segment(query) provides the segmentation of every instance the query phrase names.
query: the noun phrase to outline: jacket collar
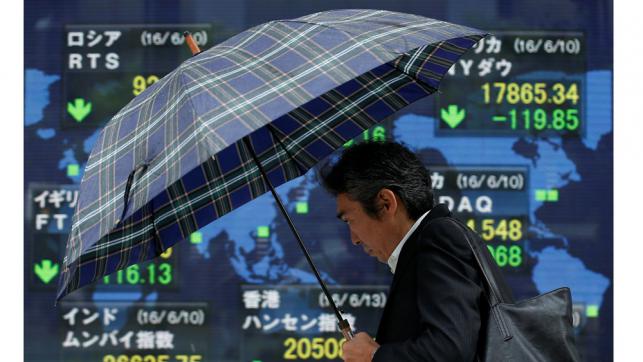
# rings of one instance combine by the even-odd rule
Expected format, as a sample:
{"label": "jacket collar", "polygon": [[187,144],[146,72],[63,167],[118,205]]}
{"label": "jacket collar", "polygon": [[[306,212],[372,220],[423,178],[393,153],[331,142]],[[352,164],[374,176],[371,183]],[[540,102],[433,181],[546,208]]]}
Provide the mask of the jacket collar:
{"label": "jacket collar", "polygon": [[427,216],[422,221],[418,227],[409,238],[401,250],[393,280],[389,293],[389,295],[393,293],[398,282],[403,275],[415,254],[417,247],[417,239],[422,229],[431,221],[443,217],[449,217],[452,215],[448,208],[445,204],[438,204],[432,208]]}
{"label": "jacket collar", "polygon": [[[432,208],[428,215],[424,218],[418,227],[409,238],[401,250],[393,280],[389,291],[387,300],[391,301],[391,296],[394,295],[397,286],[404,275],[408,270],[412,260],[415,257],[417,248],[417,240],[422,229],[431,221],[441,217],[450,217],[451,213],[445,204],[438,204]],[[382,315],[376,336],[379,338],[383,335],[384,322],[388,310],[390,309],[389,302],[387,302]]]}

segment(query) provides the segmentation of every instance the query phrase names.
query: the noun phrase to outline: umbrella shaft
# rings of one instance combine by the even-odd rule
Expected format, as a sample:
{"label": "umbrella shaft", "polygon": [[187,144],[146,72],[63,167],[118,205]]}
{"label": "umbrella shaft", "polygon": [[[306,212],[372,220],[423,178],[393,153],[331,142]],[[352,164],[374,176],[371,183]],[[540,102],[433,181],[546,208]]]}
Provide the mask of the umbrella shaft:
{"label": "umbrella shaft", "polygon": [[263,168],[256,154],[255,153],[250,140],[248,137],[244,137],[244,142],[252,156],[278,205],[280,209],[297,240],[303,252],[321,287],[336,315],[339,322],[346,322],[342,317],[337,307],[320,275],[309,254],[296,228],[274,188]]}

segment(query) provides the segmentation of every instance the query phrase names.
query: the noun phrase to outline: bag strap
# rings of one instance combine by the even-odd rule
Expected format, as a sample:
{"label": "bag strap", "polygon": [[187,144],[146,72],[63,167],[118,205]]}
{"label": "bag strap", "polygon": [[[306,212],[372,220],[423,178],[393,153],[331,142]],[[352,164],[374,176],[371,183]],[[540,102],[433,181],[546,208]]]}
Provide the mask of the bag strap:
{"label": "bag strap", "polygon": [[488,301],[490,308],[490,317],[494,318],[499,330],[505,341],[511,340],[512,336],[506,324],[502,315],[496,307],[500,303],[504,303],[505,301],[494,276],[491,272],[488,265],[489,261],[488,256],[482,255],[482,252],[478,245],[469,238],[471,231],[465,226],[452,217],[446,217],[447,220],[457,226],[463,231],[463,235],[472,252],[482,274],[488,288]]}
{"label": "bag strap", "polygon": [[477,263],[486,283],[489,288],[490,296],[489,297],[490,306],[505,302],[503,299],[503,294],[501,293],[494,276],[489,269],[488,260],[485,256],[481,255],[481,250],[476,243],[471,240],[469,236],[470,231],[451,217],[446,217],[449,221],[458,227],[463,230],[463,235],[473,254]]}

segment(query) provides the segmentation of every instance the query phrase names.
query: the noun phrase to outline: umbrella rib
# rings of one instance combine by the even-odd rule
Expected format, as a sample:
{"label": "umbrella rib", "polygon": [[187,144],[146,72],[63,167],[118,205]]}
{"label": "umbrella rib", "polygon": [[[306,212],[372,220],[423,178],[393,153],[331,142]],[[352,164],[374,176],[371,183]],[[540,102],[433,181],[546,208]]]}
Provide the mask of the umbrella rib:
{"label": "umbrella rib", "polygon": [[274,139],[276,139],[278,143],[295,165],[298,169],[299,170],[301,175],[303,175],[307,172],[304,168],[296,159],[291,153],[289,149],[283,144],[282,140],[279,136],[277,132],[274,128],[270,122],[268,125],[267,123],[267,128],[272,135]]}

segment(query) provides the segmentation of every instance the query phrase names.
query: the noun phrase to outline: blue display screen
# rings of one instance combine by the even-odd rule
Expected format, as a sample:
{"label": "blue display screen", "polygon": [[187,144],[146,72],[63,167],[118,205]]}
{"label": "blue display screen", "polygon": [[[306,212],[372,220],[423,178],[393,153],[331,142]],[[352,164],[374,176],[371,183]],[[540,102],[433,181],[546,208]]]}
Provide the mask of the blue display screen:
{"label": "blue display screen", "polygon": [[[246,29],[271,20],[293,18],[324,10],[347,8],[376,8],[416,14],[486,30],[490,33],[456,63],[442,81],[439,92],[407,107],[347,144],[390,140],[402,142],[419,155],[430,171],[437,202],[446,203],[453,213],[481,236],[519,301],[566,285],[572,289],[575,340],[585,361],[611,360],[613,347],[613,155],[612,80],[613,74],[611,1],[466,1],[289,1],[117,1],[25,0],[25,20],[25,361],[150,362],[340,360],[342,340],[333,314],[272,196],[268,193],[200,230],[152,261],[121,270],[75,292],[54,307],[57,282],[84,168],[102,127],[123,106],[191,56],[181,34],[189,30],[204,50]],[[392,277],[387,267],[352,246],[346,225],[336,219],[335,200],[321,187],[314,169],[277,189],[337,304],[357,329],[375,335]]]}

